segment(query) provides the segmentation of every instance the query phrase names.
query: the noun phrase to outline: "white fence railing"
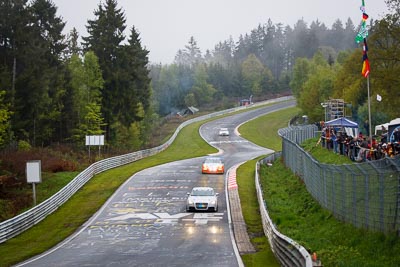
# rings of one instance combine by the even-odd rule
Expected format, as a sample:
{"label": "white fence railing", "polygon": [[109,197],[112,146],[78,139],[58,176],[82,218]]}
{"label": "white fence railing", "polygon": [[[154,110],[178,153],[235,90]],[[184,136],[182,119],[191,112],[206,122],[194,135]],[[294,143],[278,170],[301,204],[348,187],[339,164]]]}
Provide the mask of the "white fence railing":
{"label": "white fence railing", "polygon": [[[69,183],[58,192],[38,205],[12,218],[0,223],[0,244],[25,231],[41,221],[63,204],[88,181],[95,175],[110,169],[134,162],[140,159],[154,155],[166,149],[175,139],[181,129],[190,124],[196,122],[246,109],[248,107],[239,107],[217,112],[194,118],[183,123],[179,126],[169,140],[164,144],[157,147],[140,151],[127,154],[106,159],[96,162],[91,165],[79,174]],[[269,100],[251,105],[252,107],[294,99],[290,96]]]}
{"label": "white fence railing", "polygon": [[282,266],[293,267],[293,266],[300,267],[312,267],[313,263],[310,255],[306,249],[293,240],[286,236],[280,233],[275,227],[268,213],[267,209],[267,205],[264,200],[262,191],[261,186],[259,180],[259,166],[261,161],[268,162],[273,162],[278,154],[273,154],[268,157],[256,163],[255,179],[257,195],[258,200],[261,214],[264,232],[269,241],[271,248],[273,252],[280,262]]}

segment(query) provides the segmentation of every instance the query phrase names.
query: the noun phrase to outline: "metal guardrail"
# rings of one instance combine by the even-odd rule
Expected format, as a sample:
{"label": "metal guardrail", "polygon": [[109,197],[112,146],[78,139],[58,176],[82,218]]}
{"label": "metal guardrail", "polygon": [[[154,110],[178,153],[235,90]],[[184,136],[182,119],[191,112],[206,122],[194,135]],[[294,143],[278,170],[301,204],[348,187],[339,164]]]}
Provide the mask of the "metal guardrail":
{"label": "metal guardrail", "polygon": [[[192,123],[227,114],[249,108],[250,107],[238,107],[217,112],[194,118],[183,123],[179,126],[169,140],[164,144],[157,147],[140,151],[127,154],[106,159],[96,162],[91,165],[75,177],[72,181],[51,197],[34,207],[20,214],[1,223],[0,224],[0,244],[20,234],[40,222],[56,210],[72,196],[95,175],[110,169],[134,162],[140,159],[154,155],[164,150],[171,145],[182,128]],[[255,107],[283,101],[291,100],[294,98],[290,96],[265,101],[249,106],[251,107]]]}
{"label": "metal guardrail", "polygon": [[255,179],[257,195],[258,200],[261,214],[264,232],[269,241],[271,248],[273,252],[280,262],[282,266],[286,266],[291,267],[295,266],[298,267],[309,267],[313,266],[312,260],[310,255],[306,249],[293,240],[286,236],[280,233],[275,227],[268,213],[267,208],[267,204],[264,199],[261,186],[259,180],[259,167],[261,161],[268,162],[273,162],[278,157],[282,154],[280,153],[275,153],[257,162],[256,165]]}

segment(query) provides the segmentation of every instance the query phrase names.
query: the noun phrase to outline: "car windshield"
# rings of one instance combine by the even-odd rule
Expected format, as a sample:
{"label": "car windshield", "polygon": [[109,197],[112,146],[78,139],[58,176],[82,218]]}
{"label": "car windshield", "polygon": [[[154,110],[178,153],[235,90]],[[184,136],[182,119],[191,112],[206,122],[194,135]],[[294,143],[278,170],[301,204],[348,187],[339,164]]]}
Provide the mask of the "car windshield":
{"label": "car windshield", "polygon": [[221,163],[222,162],[221,159],[217,158],[207,158],[205,161],[205,163]]}
{"label": "car windshield", "polygon": [[193,189],[191,195],[194,196],[213,196],[214,194],[214,190],[210,188],[211,189],[195,189],[197,188]]}

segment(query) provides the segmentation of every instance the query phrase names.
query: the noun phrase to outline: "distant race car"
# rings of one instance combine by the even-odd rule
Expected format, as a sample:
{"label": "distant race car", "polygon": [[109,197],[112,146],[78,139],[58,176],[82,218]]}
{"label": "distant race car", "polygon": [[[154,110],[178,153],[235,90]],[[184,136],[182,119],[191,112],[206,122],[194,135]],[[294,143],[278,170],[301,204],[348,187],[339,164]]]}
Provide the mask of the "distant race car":
{"label": "distant race car", "polygon": [[229,136],[229,132],[228,128],[220,128],[219,132],[219,136]]}
{"label": "distant race car", "polygon": [[221,157],[207,157],[204,161],[202,165],[202,173],[205,174],[205,173],[212,174],[223,174],[224,172],[224,163]]}
{"label": "distant race car", "polygon": [[213,188],[209,187],[194,187],[191,192],[192,193],[187,193],[188,196],[186,206],[186,211],[207,211],[211,210],[216,212],[217,210],[218,212],[218,196],[219,194],[215,192]]}

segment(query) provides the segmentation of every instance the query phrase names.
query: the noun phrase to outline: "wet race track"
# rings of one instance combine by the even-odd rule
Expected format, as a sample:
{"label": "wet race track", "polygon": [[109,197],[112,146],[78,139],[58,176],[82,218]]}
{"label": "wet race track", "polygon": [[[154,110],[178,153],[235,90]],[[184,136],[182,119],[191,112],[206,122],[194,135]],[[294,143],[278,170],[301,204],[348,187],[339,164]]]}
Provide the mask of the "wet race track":
{"label": "wet race track", "polygon": [[[227,266],[231,267],[242,265],[237,251],[229,218],[229,210],[227,206],[227,190],[226,171],[233,166],[261,155],[269,154],[271,150],[259,147],[236,135],[235,128],[239,125],[258,116],[290,106],[294,106],[294,102],[283,102],[255,110],[219,119],[203,125],[199,131],[205,140],[222,151],[218,154],[225,160],[225,175],[201,174],[201,167],[204,157],[197,158],[170,163],[147,169],[133,175],[78,232],[56,247],[41,255],[25,262],[20,266]],[[185,207],[188,192],[195,186],[211,186],[219,193],[219,212],[186,212]],[[221,127],[229,128],[230,136],[219,136],[218,132]]]}

